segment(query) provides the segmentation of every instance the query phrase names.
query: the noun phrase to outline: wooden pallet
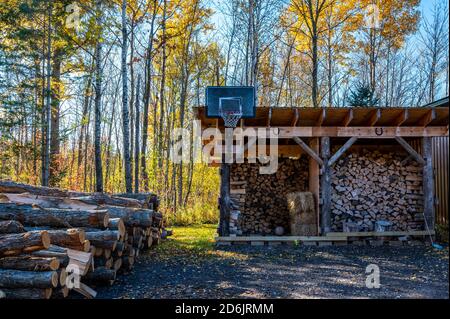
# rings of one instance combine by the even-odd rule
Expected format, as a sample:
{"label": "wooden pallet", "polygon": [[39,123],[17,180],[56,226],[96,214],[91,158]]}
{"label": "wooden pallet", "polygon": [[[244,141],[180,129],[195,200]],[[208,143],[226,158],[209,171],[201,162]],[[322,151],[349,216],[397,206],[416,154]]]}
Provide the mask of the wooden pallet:
{"label": "wooden pallet", "polygon": [[[327,233],[326,237],[330,237],[334,238],[338,237],[342,237],[346,238],[351,237],[391,237],[414,236],[427,236],[429,235],[428,231],[387,231],[385,232],[333,232]],[[432,236],[436,233],[433,231],[430,232]]]}
{"label": "wooden pallet", "polygon": [[216,242],[324,242],[347,241],[347,237],[343,236],[234,236],[236,237],[228,236],[224,236],[220,237],[215,237]]}

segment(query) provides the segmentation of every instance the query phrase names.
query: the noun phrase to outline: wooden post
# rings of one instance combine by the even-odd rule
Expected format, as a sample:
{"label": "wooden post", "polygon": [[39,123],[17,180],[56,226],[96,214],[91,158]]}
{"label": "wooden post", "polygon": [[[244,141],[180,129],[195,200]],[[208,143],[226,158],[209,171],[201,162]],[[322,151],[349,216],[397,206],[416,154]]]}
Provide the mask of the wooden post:
{"label": "wooden post", "polygon": [[230,173],[231,165],[223,162],[221,165],[220,173],[221,177],[220,188],[220,199],[219,203],[220,207],[219,236],[228,236],[229,234],[230,199]]}
{"label": "wooden post", "polygon": [[[320,208],[319,204],[320,190],[320,167],[317,161],[310,157],[309,160],[309,191],[313,194],[315,202],[315,210],[317,218],[317,235],[320,231]],[[310,140],[309,147],[317,154],[319,154],[319,138],[311,138]]]}
{"label": "wooden post", "polygon": [[325,235],[331,231],[331,168],[328,164],[329,159],[330,155],[330,137],[321,137],[321,154],[323,162],[324,162],[321,179],[321,200],[322,204],[321,211],[321,235]]}
{"label": "wooden post", "polygon": [[434,175],[432,161],[432,154],[431,137],[423,137],[422,143],[423,157],[425,163],[423,167],[423,185],[424,207],[424,212],[425,220],[427,224],[430,231],[434,231],[435,223],[434,195]]}

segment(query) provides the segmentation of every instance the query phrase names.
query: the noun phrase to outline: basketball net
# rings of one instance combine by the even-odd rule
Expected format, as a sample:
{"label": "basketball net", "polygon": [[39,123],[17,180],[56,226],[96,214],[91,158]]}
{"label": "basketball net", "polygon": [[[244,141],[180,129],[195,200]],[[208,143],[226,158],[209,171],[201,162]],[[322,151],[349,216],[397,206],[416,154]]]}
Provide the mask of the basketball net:
{"label": "basketball net", "polygon": [[234,128],[236,127],[238,123],[242,116],[242,112],[237,110],[233,111],[225,111],[221,112],[221,116],[224,122],[225,127]]}

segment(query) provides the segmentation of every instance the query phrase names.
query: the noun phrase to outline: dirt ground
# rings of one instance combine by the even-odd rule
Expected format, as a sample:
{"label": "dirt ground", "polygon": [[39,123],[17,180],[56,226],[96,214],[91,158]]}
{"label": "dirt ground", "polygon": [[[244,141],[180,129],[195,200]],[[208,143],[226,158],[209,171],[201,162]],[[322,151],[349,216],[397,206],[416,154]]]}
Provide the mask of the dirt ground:
{"label": "dirt ground", "polygon": [[[140,256],[138,262],[131,273],[119,276],[117,282],[111,287],[98,288],[98,298],[295,298],[299,299],[308,298],[449,298],[449,261],[448,248],[440,252],[428,246],[378,247],[360,246],[322,247],[289,246],[269,247],[234,246],[216,249],[209,240],[198,245],[194,239],[186,243],[181,239],[173,238],[160,245],[157,249]],[[380,288],[366,288],[366,267],[370,264],[376,264],[380,270]]]}

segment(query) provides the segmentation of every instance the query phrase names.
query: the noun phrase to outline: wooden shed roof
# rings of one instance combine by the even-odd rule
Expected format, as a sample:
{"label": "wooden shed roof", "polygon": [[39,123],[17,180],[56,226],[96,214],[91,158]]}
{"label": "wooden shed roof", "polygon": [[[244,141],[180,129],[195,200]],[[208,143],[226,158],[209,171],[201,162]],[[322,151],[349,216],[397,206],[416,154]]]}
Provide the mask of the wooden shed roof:
{"label": "wooden shed roof", "polygon": [[[429,106],[421,107],[410,107],[406,108],[396,107],[383,108],[365,107],[317,108],[310,107],[306,108],[257,107],[255,118],[241,119],[241,125],[245,127],[375,127],[441,127],[449,125],[449,118],[448,97],[445,103],[440,103],[438,107]],[[213,127],[218,127],[223,129],[223,119],[208,118],[206,115],[206,107],[194,107],[196,118],[200,120],[202,124],[202,128]]]}

